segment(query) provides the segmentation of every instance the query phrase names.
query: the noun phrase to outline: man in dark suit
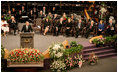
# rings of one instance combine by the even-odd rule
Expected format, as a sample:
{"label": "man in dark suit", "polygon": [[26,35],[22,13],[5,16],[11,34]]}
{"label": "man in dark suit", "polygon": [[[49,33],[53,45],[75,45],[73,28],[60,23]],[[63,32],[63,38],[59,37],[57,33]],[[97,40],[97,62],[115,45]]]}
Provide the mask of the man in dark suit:
{"label": "man in dark suit", "polygon": [[92,20],[90,24],[87,25],[85,37],[88,38],[91,31],[92,33],[94,30],[94,21]]}
{"label": "man in dark suit", "polygon": [[57,34],[60,34],[61,32],[61,30],[63,26],[64,22],[63,23],[63,18],[59,18],[61,19],[58,21],[56,26],[58,26],[58,30]]}
{"label": "man in dark suit", "polygon": [[112,23],[112,19],[109,19],[109,25],[108,23],[106,30],[107,28],[107,35],[109,35],[113,36],[115,31],[115,24]]}
{"label": "man in dark suit", "polygon": [[53,26],[52,24],[53,28],[53,35],[56,36],[58,35],[58,26],[57,22],[58,18],[57,19],[57,14],[55,14],[53,18]]}
{"label": "man in dark suit", "polygon": [[78,38],[78,34],[79,36],[81,31],[82,33],[82,29],[84,29],[84,24],[83,24],[81,19],[79,19],[77,25],[76,30],[76,34],[75,38]]}
{"label": "man in dark suit", "polygon": [[26,25],[23,26],[21,32],[25,32],[23,33],[28,32],[32,32],[33,31],[31,25],[30,26],[28,21],[26,21]]}
{"label": "man in dark suit", "polygon": [[13,29],[14,31],[14,35],[16,35],[16,30],[18,30],[18,24],[14,16],[11,16],[11,20],[9,20],[9,25],[10,29]]}
{"label": "man in dark suit", "polygon": [[68,18],[68,20],[66,24],[66,36],[68,37],[70,33],[72,27],[72,23],[70,18]]}

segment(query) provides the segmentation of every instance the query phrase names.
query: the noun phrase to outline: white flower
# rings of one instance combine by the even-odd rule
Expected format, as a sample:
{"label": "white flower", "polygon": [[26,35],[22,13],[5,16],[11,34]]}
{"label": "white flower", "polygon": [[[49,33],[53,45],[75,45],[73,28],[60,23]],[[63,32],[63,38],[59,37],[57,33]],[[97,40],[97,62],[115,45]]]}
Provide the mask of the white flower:
{"label": "white flower", "polygon": [[53,51],[54,55],[56,52],[57,51]]}
{"label": "white flower", "polygon": [[53,49],[56,50],[57,50],[61,47],[59,46],[61,45],[58,44],[54,45]]}
{"label": "white flower", "polygon": [[62,56],[64,54],[59,52],[55,55],[58,57],[58,58]]}

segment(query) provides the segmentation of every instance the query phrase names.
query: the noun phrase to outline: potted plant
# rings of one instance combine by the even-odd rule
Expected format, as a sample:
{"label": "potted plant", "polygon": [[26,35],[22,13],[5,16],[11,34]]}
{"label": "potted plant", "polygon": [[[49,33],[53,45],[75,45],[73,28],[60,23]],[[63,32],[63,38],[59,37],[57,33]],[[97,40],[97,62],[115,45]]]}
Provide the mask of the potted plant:
{"label": "potted plant", "polygon": [[94,65],[97,64],[98,60],[98,58],[93,51],[89,56],[88,61],[88,62],[90,65]]}
{"label": "potted plant", "polygon": [[102,46],[105,45],[105,38],[97,38],[93,40],[92,43],[96,45],[96,47]]}

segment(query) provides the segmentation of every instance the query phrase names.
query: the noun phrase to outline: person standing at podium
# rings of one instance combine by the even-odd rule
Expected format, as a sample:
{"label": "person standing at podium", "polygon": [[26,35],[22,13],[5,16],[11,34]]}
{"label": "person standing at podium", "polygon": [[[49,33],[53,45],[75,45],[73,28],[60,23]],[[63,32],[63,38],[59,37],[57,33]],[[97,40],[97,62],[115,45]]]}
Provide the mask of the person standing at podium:
{"label": "person standing at podium", "polygon": [[33,32],[32,28],[28,21],[26,21],[26,25],[23,25],[21,32],[25,32],[23,33],[29,32]]}

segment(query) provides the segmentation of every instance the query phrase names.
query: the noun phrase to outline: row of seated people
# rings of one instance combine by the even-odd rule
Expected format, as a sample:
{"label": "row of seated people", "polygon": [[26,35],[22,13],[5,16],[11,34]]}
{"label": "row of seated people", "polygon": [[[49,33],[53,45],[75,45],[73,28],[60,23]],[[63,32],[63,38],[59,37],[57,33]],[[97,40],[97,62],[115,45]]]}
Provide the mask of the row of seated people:
{"label": "row of seated people", "polygon": [[[93,20],[89,21],[91,22],[87,24],[80,19],[77,20],[79,21],[75,21],[73,18],[73,20],[70,18],[61,18],[58,20],[55,16],[53,20],[49,20],[49,18],[47,18],[43,20],[42,21],[41,25],[42,24],[41,26],[40,24],[41,32],[43,32],[43,35],[46,35],[47,32],[52,32],[54,36],[55,34],[56,36],[60,34],[64,34],[65,32],[66,36],[69,36],[71,33],[71,35],[76,37],[77,39],[78,35],[82,34],[83,37],[83,35],[87,38],[88,38],[91,32],[96,32],[95,31],[96,28]],[[104,32],[108,34],[109,35],[113,35],[116,29],[115,26],[116,25],[112,23],[112,19],[110,19],[108,24],[106,27],[102,20],[101,19],[97,27],[98,35],[102,34]],[[9,32],[9,28],[12,28],[14,31],[14,35],[17,35],[15,34],[17,29],[18,29],[18,25],[16,20],[15,20],[14,16],[12,16],[10,22],[7,23],[3,18],[2,20],[2,24],[1,28],[2,26],[2,32],[3,30],[4,34],[7,32]],[[5,24],[9,24],[9,25],[8,27],[3,25]],[[106,30],[108,31],[103,31]],[[92,33],[94,34],[96,33]]]}
{"label": "row of seated people", "polygon": [[6,18],[8,22],[9,21],[12,15],[13,16],[17,19],[15,20],[18,20],[18,22],[24,22],[28,20],[29,21],[33,23],[33,20],[37,18],[37,17],[42,18],[46,17],[47,16],[51,13],[54,14],[56,13],[55,8],[54,6],[53,8],[49,13],[49,14],[47,14],[46,7],[44,6],[42,11],[41,9],[39,13],[38,9],[34,8],[29,11],[26,11],[24,6],[23,5],[21,9],[16,11],[15,8],[12,8],[12,10],[8,10],[8,13],[7,11],[6,13],[7,10],[3,9],[1,14],[3,14],[1,15],[5,17],[5,20]]}
{"label": "row of seated people", "polygon": [[1,20],[1,24],[2,34],[3,32],[6,37],[6,33],[10,32],[10,30],[14,30],[14,35],[16,35],[16,30],[18,30],[19,32],[18,23],[14,17],[15,16],[11,16],[11,19],[8,21],[4,19],[6,18],[2,18]]}
{"label": "row of seated people", "polygon": [[54,34],[52,35],[56,35],[56,36],[60,34],[64,34],[65,32],[66,36],[69,36],[71,33],[71,35],[76,37],[77,39],[78,35],[82,34],[82,36],[86,36],[84,37],[88,38],[90,33],[93,32],[93,34],[95,34],[95,30],[97,30],[97,34],[100,35],[103,33],[106,33],[106,35],[113,35],[115,32],[115,28],[116,30],[115,26],[116,25],[112,23],[112,19],[110,19],[108,24],[104,24],[102,20],[100,20],[100,23],[99,21],[98,26],[96,25],[95,24],[93,20],[89,21],[91,22],[87,24],[80,19],[77,21],[75,21],[70,18],[69,18],[65,20],[64,18],[60,18],[59,20],[55,18],[56,19],[50,20],[47,18],[44,20],[43,19],[41,24],[43,24],[39,26],[41,26],[41,32],[43,32],[43,35],[46,35],[47,32],[50,32]]}

